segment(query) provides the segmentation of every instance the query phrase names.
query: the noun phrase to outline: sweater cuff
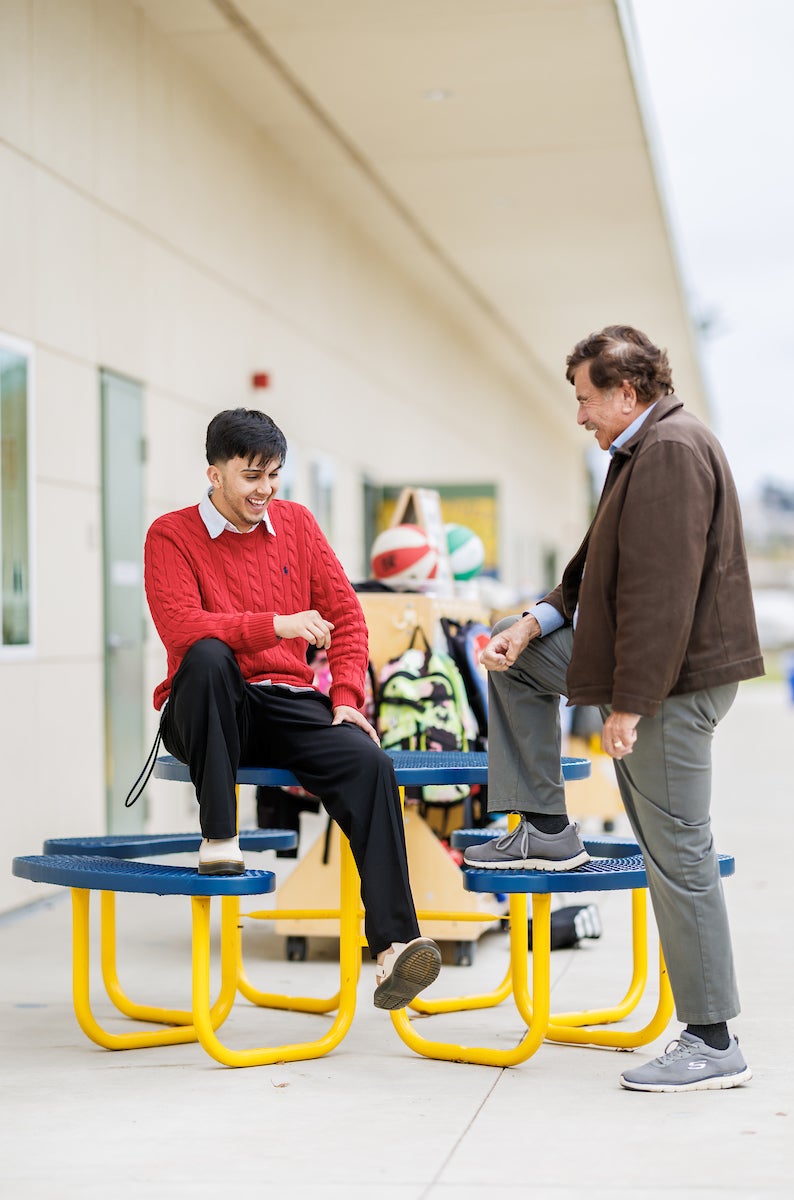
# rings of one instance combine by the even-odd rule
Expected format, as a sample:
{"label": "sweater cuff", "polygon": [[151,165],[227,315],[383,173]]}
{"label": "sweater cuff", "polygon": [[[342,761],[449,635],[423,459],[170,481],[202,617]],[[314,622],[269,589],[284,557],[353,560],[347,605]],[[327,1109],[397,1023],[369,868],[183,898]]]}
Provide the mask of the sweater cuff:
{"label": "sweater cuff", "polygon": [[359,711],[361,710],[361,701],[356,692],[348,686],[343,684],[337,685],[331,685],[330,693],[331,706],[335,708],[343,705],[351,707]]}
{"label": "sweater cuff", "polygon": [[279,641],[274,628],[274,619],[277,614],[273,612],[251,614],[248,634],[250,639],[251,649],[262,650],[273,648]]}

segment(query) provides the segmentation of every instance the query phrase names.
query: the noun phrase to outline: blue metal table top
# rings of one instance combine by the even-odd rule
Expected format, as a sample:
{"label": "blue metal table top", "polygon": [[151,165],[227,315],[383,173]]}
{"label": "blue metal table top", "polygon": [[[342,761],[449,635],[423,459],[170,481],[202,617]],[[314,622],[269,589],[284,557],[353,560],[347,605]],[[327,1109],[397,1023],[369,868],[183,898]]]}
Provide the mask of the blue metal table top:
{"label": "blue metal table top", "polygon": [[[396,776],[400,786],[427,786],[441,784],[488,784],[488,754],[482,751],[440,752],[387,750],[394,762]],[[285,769],[269,767],[242,767],[238,770],[237,783],[243,785],[294,786],[299,782],[293,773]],[[160,756],[154,766],[154,777],[175,781],[190,782],[187,766],[172,756]],[[584,758],[564,757],[560,760],[564,780],[586,779],[590,774],[590,761]]]}

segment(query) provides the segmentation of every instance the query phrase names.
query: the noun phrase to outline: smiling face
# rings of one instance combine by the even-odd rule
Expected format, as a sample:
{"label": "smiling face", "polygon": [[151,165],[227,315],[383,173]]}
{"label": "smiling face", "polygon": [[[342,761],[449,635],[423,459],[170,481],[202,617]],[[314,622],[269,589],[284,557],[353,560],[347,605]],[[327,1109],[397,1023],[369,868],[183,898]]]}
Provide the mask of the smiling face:
{"label": "smiling face", "polygon": [[237,457],[222,463],[210,465],[207,471],[207,476],[212,486],[211,501],[221,515],[241,532],[248,532],[263,519],[270,503],[277,493],[280,480],[281,462],[275,458],[267,462],[253,461]]}
{"label": "smiling face", "polygon": [[614,440],[638,417],[645,406],[639,402],[634,387],[626,381],[611,389],[599,389],[591,382],[589,362],[583,362],[575,370],[573,379],[578,405],[577,422],[595,435],[596,440],[601,449],[607,450]]}

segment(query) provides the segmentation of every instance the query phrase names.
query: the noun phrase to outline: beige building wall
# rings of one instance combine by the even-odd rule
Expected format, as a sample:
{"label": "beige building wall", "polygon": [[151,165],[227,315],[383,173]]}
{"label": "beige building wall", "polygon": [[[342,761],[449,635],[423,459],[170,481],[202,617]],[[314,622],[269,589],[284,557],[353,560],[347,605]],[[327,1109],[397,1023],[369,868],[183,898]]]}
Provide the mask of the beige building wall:
{"label": "beige building wall", "polygon": [[[138,9],[120,0],[2,0],[0,13],[0,333],[31,343],[35,373],[35,648],[26,658],[1,658],[0,835],[6,855],[38,852],[44,837],[104,832],[103,679],[99,369],[103,367],[139,380],[145,389],[147,446],[146,519],[197,500],[204,484],[203,437],[208,420],[219,407],[255,403],[271,412],[288,437],[294,498],[308,503],[310,463],[319,456],[332,467],[335,481],[335,546],[352,578],[367,573],[362,539],[364,479],[395,484],[421,479],[499,483],[504,576],[538,573],[544,543],[567,552],[581,529],[586,503],[582,445],[535,409],[533,390],[500,375],[486,349],[489,334],[413,284],[409,264],[395,263],[358,233],[355,213],[337,212],[195,67],[176,57]],[[155,793],[153,821],[160,827],[196,827],[193,803],[174,786]],[[148,727],[156,728],[149,690],[162,676],[165,656],[152,628],[146,656]],[[0,910],[32,900],[32,889],[0,871]],[[269,391],[253,394],[248,381],[256,370],[271,372]]]}

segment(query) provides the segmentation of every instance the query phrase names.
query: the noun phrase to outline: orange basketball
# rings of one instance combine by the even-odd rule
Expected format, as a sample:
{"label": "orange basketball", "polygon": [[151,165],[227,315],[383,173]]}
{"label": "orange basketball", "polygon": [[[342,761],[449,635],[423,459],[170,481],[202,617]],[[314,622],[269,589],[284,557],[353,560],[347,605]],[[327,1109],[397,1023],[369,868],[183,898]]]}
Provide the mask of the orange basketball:
{"label": "orange basketball", "polygon": [[418,586],[436,577],[438,566],[438,553],[422,529],[412,524],[401,524],[385,530],[376,537],[371,550],[371,569],[374,577],[391,586],[400,587]]}

